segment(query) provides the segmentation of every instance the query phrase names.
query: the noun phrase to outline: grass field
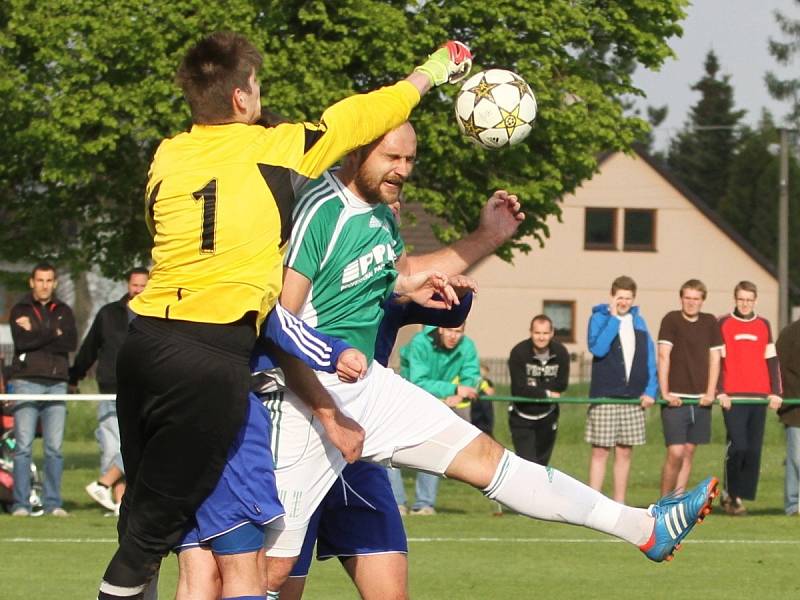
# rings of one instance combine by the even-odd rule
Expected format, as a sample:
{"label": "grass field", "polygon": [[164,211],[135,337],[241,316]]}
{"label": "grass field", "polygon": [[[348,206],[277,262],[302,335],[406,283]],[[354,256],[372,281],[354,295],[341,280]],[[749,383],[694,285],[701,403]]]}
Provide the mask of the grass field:
{"label": "grass field", "polygon": [[[410,588],[414,599],[617,598],[800,598],[800,580],[791,566],[800,551],[800,519],[782,514],[784,433],[773,414],[768,419],[758,501],[749,504],[749,517],[729,517],[717,510],[692,534],[671,564],[651,564],[629,545],[580,528],[532,521],[516,515],[493,516],[490,502],[465,485],[445,480],[441,486],[436,517],[406,517],[410,546]],[[87,497],[82,487],[96,475],[97,452],[92,434],[94,407],[87,403],[70,403],[63,492],[69,519],[47,517],[20,519],[0,514],[0,600],[13,600],[34,597],[84,600],[92,598],[107,561],[116,548],[114,521]],[[644,507],[656,498],[663,450],[658,411],[650,411],[648,418],[648,445],[635,450],[628,503]],[[589,447],[582,441],[585,407],[565,406],[552,465],[583,480],[587,475]],[[305,598],[331,600],[357,597],[353,588],[336,561],[314,563]],[[694,482],[708,474],[721,475],[724,435],[721,416],[715,407],[713,443],[698,450]],[[161,598],[171,598],[174,592],[176,572],[174,558],[165,559],[160,582]],[[502,405],[497,406],[499,440],[508,445],[509,439]],[[413,494],[412,473],[406,476],[407,489]]]}

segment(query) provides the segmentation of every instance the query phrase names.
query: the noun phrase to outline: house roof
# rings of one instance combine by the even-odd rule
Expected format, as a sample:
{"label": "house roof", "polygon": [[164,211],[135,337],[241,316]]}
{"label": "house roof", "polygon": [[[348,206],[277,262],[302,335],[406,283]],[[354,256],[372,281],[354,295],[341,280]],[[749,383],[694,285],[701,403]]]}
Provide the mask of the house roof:
{"label": "house roof", "polygon": [[410,253],[415,254],[425,254],[439,249],[444,246],[436,237],[432,229],[433,223],[444,225],[448,224],[444,219],[428,214],[420,204],[411,202],[405,202],[402,207],[402,220],[400,229],[403,240]]}
{"label": "house roof", "polygon": [[[769,260],[741,235],[713,209],[679,180],[666,165],[648,153],[640,145],[633,148],[636,155],[640,158],[683,196],[702,214],[758,264],[774,277],[778,277],[776,265]],[[405,214],[414,214],[413,223],[411,218],[405,218],[401,227],[401,233],[406,244],[412,253],[421,254],[432,252],[444,246],[434,235],[432,227],[434,223],[446,225],[445,219],[428,214],[419,203],[407,203],[402,207]],[[620,151],[609,151],[598,156],[598,167],[601,165]],[[797,294],[800,290],[792,285],[792,291]]]}
{"label": "house roof", "polygon": [[[634,146],[633,150],[637,155],[691,203],[708,219],[757,263],[769,273],[777,279],[778,275],[776,265],[769,260],[739,233],[713,209],[679,180],[675,174],[662,162],[649,154],[640,146]],[[618,153],[618,150],[601,154],[598,158],[598,167],[612,156]]]}

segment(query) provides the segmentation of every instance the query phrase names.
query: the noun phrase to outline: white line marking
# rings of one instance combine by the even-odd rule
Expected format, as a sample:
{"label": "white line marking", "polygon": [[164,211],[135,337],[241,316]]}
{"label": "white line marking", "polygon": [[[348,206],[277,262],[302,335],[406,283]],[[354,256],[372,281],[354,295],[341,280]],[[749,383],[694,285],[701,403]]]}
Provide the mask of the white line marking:
{"label": "white line marking", "polygon": [[[611,538],[605,539],[542,538],[519,538],[485,537],[464,538],[448,537],[409,537],[408,541],[414,543],[520,543],[543,544],[586,544],[609,543],[624,543],[620,540]],[[42,538],[15,537],[11,538],[0,538],[0,543],[38,543],[103,544],[107,543],[116,544],[117,540],[113,538]],[[800,545],[800,539],[774,540],[730,539],[691,539],[689,543],[698,544],[732,544],[755,545]]]}

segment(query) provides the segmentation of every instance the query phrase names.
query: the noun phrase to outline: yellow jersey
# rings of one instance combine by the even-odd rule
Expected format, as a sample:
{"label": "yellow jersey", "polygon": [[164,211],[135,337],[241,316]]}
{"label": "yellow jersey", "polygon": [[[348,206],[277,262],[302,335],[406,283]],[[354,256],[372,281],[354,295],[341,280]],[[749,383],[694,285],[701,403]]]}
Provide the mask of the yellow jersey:
{"label": "yellow jersey", "polygon": [[139,315],[206,323],[231,323],[251,311],[259,311],[258,325],[277,301],[282,283],[282,255],[291,230],[291,216],[297,194],[307,181],[318,176],[345,154],[372,141],[403,123],[420,99],[418,90],[405,81],[365,94],[352,96],[327,108],[318,124],[288,123],[272,127],[236,123],[208,126],[194,125],[190,131],[161,142],[150,168],[145,200],[147,224],[154,237],[152,273],[145,290],[130,302],[131,309]]}

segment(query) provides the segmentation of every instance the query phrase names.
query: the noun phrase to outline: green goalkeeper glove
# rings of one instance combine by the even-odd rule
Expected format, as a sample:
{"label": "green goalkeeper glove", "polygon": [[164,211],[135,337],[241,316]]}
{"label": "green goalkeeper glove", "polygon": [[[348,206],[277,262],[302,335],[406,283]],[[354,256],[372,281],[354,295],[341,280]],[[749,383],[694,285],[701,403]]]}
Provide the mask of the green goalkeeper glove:
{"label": "green goalkeeper glove", "polygon": [[456,83],[468,75],[472,65],[472,55],[468,47],[460,42],[451,40],[447,42],[440,48],[431,54],[426,62],[413,70],[426,74],[430,79],[433,86],[439,86],[445,83]]}

